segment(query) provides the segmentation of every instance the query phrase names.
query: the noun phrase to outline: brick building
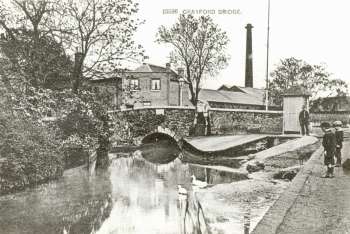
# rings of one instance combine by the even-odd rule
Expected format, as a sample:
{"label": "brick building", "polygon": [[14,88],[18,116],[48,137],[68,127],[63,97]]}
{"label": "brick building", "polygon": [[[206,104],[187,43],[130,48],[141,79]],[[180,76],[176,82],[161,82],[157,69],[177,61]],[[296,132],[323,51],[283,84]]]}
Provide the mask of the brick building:
{"label": "brick building", "polygon": [[[124,72],[118,77],[114,77],[103,79],[91,80],[93,86],[103,92],[108,94],[111,98],[114,107],[119,108],[127,108],[149,106],[192,106],[190,100],[188,84],[183,79],[183,70],[180,69],[176,72],[170,68],[169,64],[163,67],[145,63],[134,70]],[[233,109],[250,109],[261,110],[265,109],[264,96],[264,89],[249,87],[232,86],[222,85],[219,89],[215,90],[211,89],[201,89],[199,93],[199,101],[208,104],[210,108]],[[270,106],[268,109],[273,110],[280,109],[277,106]]]}
{"label": "brick building", "polygon": [[136,69],[124,72],[117,77],[113,77],[109,78],[92,80],[91,82],[93,86],[101,91],[109,93],[113,96],[113,105],[118,108],[127,108],[147,106],[190,106],[192,105],[189,100],[189,94],[188,85],[183,78],[183,69],[178,69],[176,72],[170,68],[170,63],[167,63],[165,67],[158,66],[147,63],[144,63]]}
{"label": "brick building", "polygon": [[[127,108],[149,106],[191,106],[188,84],[184,81],[184,69],[172,70],[169,63],[164,67],[153,65],[148,63],[144,63],[134,70],[126,71],[118,76],[113,77],[101,80],[92,80],[91,83],[97,88],[105,93],[109,93],[113,100],[114,107],[121,108]],[[245,79],[245,87],[235,86],[237,85],[230,86],[222,85],[218,90],[208,89],[201,89],[199,93],[199,107],[208,106],[212,108],[233,109],[265,109],[264,89],[253,88],[253,68],[252,45],[252,25],[248,24],[246,27],[247,31],[246,56]],[[279,109],[281,107],[270,105],[269,110]]]}

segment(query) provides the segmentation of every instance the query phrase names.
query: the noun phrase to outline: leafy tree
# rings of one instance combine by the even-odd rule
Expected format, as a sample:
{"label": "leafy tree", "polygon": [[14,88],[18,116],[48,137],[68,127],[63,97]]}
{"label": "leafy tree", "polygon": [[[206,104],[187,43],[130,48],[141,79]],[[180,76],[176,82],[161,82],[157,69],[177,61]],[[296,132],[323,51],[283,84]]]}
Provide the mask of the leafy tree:
{"label": "leafy tree", "polygon": [[69,87],[70,83],[70,72],[72,69],[73,65],[69,58],[65,53],[61,46],[52,38],[48,37],[42,37],[39,39],[40,47],[36,49],[32,39],[32,33],[25,30],[11,30],[12,34],[17,37],[14,41],[10,36],[3,39],[1,46],[3,52],[12,64],[10,72],[18,74],[17,78],[21,78],[21,80],[26,86],[41,87],[53,89],[58,89],[62,87]]}
{"label": "leafy tree", "polygon": [[72,63],[62,47],[53,37],[49,35],[50,30],[47,30],[47,23],[54,11],[55,1],[46,1],[12,0],[10,6],[0,5],[0,29],[7,34],[2,34],[0,41],[0,45],[1,51],[12,65],[8,72],[17,74],[16,77],[25,87],[31,86],[36,87],[42,87],[53,88],[57,87],[57,81],[62,83],[69,80],[69,74],[72,67]]}
{"label": "leafy tree", "polygon": [[38,121],[28,117],[23,111],[18,109],[14,100],[16,96],[8,95],[7,90],[2,84],[0,79],[0,162],[0,194],[22,189],[29,185],[33,185],[45,182],[50,179],[55,179],[61,176],[63,172],[64,163],[61,145],[62,142],[58,135],[57,129]]}
{"label": "leafy tree", "polygon": [[189,85],[189,89],[191,94],[191,102],[195,105],[197,105],[202,80],[207,75],[215,75],[218,71],[226,66],[229,57],[225,52],[229,40],[227,36],[226,32],[222,31],[217,24],[215,24],[210,16],[201,16],[197,19],[192,15],[186,15],[182,14],[179,17],[177,22],[170,28],[163,26],[159,28],[157,36],[157,43],[163,43],[170,44],[174,49],[170,56],[172,61],[185,68],[185,77]]}
{"label": "leafy tree", "polygon": [[325,67],[322,65],[311,65],[306,62],[302,60],[292,57],[281,60],[279,65],[276,68],[271,74],[272,78],[269,83],[269,91],[274,103],[278,105],[282,105],[283,95],[286,90],[293,86],[300,86],[311,92],[311,98],[312,100],[325,95],[343,95],[347,93],[347,83],[340,79],[331,79],[331,74],[327,72]]}

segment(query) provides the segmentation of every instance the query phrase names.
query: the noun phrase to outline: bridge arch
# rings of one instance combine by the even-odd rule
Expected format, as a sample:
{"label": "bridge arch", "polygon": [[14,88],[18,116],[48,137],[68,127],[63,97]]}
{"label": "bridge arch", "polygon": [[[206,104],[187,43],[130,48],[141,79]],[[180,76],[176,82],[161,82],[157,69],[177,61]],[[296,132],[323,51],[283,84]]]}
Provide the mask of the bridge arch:
{"label": "bridge arch", "polygon": [[177,136],[176,137],[176,133],[167,128],[164,128],[160,126],[159,125],[155,131],[150,133],[143,137],[143,138],[141,141],[142,145],[143,144],[155,143],[161,141],[165,141],[178,145],[179,140]]}
{"label": "bridge arch", "polygon": [[158,143],[156,142],[166,141],[170,143],[177,144],[177,140],[173,137],[165,133],[158,132],[154,132],[147,135],[142,139],[141,143],[143,144]]}

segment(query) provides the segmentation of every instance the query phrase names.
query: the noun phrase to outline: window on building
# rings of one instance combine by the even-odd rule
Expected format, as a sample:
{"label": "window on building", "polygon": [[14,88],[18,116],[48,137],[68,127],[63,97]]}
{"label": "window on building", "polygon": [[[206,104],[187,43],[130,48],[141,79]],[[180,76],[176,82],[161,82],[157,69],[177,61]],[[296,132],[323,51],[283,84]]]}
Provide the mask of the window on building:
{"label": "window on building", "polygon": [[160,90],[160,79],[152,79],[151,82],[151,90]]}
{"label": "window on building", "polygon": [[138,90],[139,88],[139,80],[135,78],[131,78],[130,80],[129,78],[129,86],[131,90]]}

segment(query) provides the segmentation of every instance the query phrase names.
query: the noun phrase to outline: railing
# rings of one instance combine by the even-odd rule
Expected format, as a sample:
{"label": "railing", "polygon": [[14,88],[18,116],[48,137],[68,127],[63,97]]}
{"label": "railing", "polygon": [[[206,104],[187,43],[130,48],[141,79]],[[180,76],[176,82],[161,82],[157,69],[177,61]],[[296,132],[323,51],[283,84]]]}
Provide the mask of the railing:
{"label": "railing", "polygon": [[[192,106],[146,106],[144,107],[140,107],[123,109],[113,110],[108,111],[108,113],[112,113],[128,111],[137,110],[159,109],[169,109],[188,110],[195,110],[196,108]],[[209,108],[208,112],[213,111],[232,112],[243,112],[262,113],[269,113],[282,114],[283,112],[284,111],[274,110],[265,110],[245,109],[233,109],[215,108]]]}
{"label": "railing", "polygon": [[108,113],[122,112],[126,111],[139,110],[156,109],[176,109],[191,110],[195,110],[195,107],[189,106],[146,106],[144,107],[139,107],[123,109],[113,110],[108,111]]}
{"label": "railing", "polygon": [[245,109],[231,109],[215,108],[211,108],[210,107],[209,112],[211,111],[215,111],[230,112],[243,112],[260,113],[268,113],[277,114],[281,114],[284,112],[282,111],[277,111],[273,110],[275,111],[269,110],[261,110]]}

